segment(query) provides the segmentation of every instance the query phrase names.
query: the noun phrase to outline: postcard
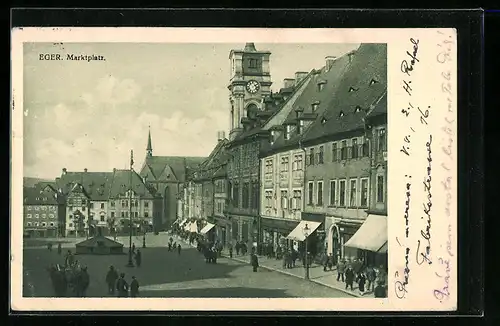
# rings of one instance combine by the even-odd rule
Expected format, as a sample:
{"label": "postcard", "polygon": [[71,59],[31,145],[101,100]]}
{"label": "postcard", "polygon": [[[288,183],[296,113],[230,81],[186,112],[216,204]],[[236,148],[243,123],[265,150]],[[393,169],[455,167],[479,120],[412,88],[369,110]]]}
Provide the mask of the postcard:
{"label": "postcard", "polygon": [[234,28],[22,28],[12,30],[11,183],[11,242],[10,281],[11,309],[18,311],[146,310],[155,311],[449,311],[457,310],[457,35],[455,29],[290,29]]}

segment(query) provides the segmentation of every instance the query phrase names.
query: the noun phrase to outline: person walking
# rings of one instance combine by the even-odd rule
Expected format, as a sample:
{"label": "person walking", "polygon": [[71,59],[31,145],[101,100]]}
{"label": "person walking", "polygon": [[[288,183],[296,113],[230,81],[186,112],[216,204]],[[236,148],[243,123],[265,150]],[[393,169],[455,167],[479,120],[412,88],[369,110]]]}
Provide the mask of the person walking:
{"label": "person walking", "polygon": [[86,267],[82,267],[77,277],[77,296],[80,297],[84,297],[86,296],[86,292],[88,288],[90,281],[89,275],[87,271],[87,267],[85,266]]}
{"label": "person walking", "polygon": [[117,271],[113,268],[115,267],[111,265],[107,273],[106,278],[106,282],[108,286],[108,293],[110,294],[114,294],[115,292],[115,286],[116,282],[119,277]]}
{"label": "person walking", "polygon": [[337,281],[341,281],[340,280],[343,282],[345,281],[344,279],[345,267],[345,259],[342,259],[341,261],[340,259],[337,265]]}
{"label": "person walking", "polygon": [[132,275],[132,280],[130,286],[130,296],[133,297],[137,297],[139,293],[139,283],[134,275],[133,277]]}
{"label": "person walking", "polygon": [[177,250],[179,256],[181,253],[181,245],[179,244],[177,246]]}
{"label": "person walking", "polygon": [[361,270],[358,275],[357,279],[359,292],[361,296],[363,296],[365,291],[365,285],[367,278],[363,270]]}
{"label": "person walking", "polygon": [[371,266],[368,266],[366,269],[367,282],[368,282],[366,290],[369,291],[374,290],[376,277],[376,273],[375,269]]}
{"label": "person walking", "polygon": [[70,267],[73,266],[74,261],[74,257],[71,252],[71,250],[68,250],[67,254],[65,258],[65,265],[66,267]]}
{"label": "person walking", "polygon": [[232,245],[229,245],[229,254],[230,258],[233,258],[233,249]]}
{"label": "person walking", "polygon": [[128,297],[128,291],[129,287],[128,284],[124,278],[125,277],[125,273],[121,273],[120,276],[121,277],[117,280],[116,287],[116,288],[118,292],[118,297]]}
{"label": "person walking", "polygon": [[136,266],[139,267],[141,267],[142,259],[142,254],[140,250],[138,248],[135,255]]}
{"label": "person walking", "polygon": [[61,255],[62,253],[62,246],[60,242],[58,244],[57,251],[58,255]]}
{"label": "person walking", "polygon": [[136,243],[133,243],[132,246],[132,253],[135,253],[135,247],[136,249],[135,244]]}
{"label": "person walking", "polygon": [[258,260],[258,256],[253,252],[251,255],[251,264],[253,268],[253,272],[257,272],[257,270],[259,266]]}
{"label": "person walking", "polygon": [[353,284],[355,276],[355,274],[353,269],[350,264],[346,269],[345,274],[345,279],[346,285],[345,289],[347,290],[349,286],[353,291]]}
{"label": "person walking", "polygon": [[52,252],[52,246],[53,246],[51,242],[50,241],[47,245],[49,253],[50,252]]}
{"label": "person walking", "polygon": [[323,255],[323,271],[326,272],[327,272],[329,263],[330,263],[330,258],[326,251],[326,249]]}

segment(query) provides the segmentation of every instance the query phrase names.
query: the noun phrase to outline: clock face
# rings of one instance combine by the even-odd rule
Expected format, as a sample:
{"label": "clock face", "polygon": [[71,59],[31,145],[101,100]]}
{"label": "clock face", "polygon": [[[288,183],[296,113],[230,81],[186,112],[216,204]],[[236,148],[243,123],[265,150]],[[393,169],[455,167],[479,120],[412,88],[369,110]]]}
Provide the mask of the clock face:
{"label": "clock face", "polygon": [[247,83],[246,88],[249,93],[254,94],[259,90],[260,86],[260,85],[257,81],[253,80],[252,80]]}

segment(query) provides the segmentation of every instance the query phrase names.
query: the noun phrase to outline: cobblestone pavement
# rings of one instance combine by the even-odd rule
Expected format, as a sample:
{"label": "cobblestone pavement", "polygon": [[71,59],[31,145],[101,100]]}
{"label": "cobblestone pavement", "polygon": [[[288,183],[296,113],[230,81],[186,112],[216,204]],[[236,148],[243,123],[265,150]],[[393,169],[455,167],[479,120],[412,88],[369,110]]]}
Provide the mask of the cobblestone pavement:
{"label": "cobblestone pavement", "polygon": [[[271,298],[302,297],[352,297],[352,295],[308,281],[262,268],[255,274],[247,262],[224,258],[218,259],[217,264],[206,264],[202,255],[195,249],[184,243],[180,243],[183,248],[181,254],[169,252],[165,247],[170,236],[163,234],[157,236],[147,235],[147,248],[141,249],[142,237],[134,237],[134,244],[142,250],[143,262],[141,267],[125,267],[128,259],[127,255],[102,256],[80,255],[75,256],[83,265],[87,266],[91,279],[87,297],[108,297],[105,281],[106,273],[110,265],[114,265],[118,270],[126,273],[126,279],[130,282],[131,276],[135,275],[141,285],[140,296],[145,297],[238,297],[242,298],[261,297]],[[43,297],[52,296],[53,292],[52,285],[46,267],[53,263],[63,263],[63,256],[58,255],[56,250],[50,252],[44,247],[33,248],[28,246],[24,249],[23,276],[23,295],[29,297]],[[128,237],[116,239],[128,244]],[[71,244],[65,244],[65,248],[71,248]]]}

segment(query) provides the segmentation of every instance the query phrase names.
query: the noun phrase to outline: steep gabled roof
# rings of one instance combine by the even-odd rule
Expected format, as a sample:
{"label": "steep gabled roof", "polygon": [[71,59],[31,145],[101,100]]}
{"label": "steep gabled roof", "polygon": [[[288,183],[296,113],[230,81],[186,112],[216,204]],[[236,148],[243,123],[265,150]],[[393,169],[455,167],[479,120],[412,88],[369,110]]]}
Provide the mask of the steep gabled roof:
{"label": "steep gabled roof", "polygon": [[207,158],[201,157],[191,157],[169,156],[152,156],[146,158],[145,162],[140,172],[141,176],[145,176],[149,172],[153,174],[152,177],[157,181],[171,181],[164,172],[166,171],[166,167],[169,166],[172,172],[176,177],[177,181],[182,182],[186,181],[186,169],[191,169],[195,168]]}
{"label": "steep gabled roof", "polygon": [[60,177],[56,179],[57,188],[61,190],[63,194],[68,194],[69,192],[76,183],[81,184],[84,188],[91,200],[100,200],[104,201],[108,199],[109,188],[113,177],[113,172],[67,172]]}
{"label": "steep gabled roof", "polygon": [[342,78],[339,85],[336,95],[322,116],[321,114],[303,136],[303,142],[313,141],[325,137],[330,137],[336,134],[340,135],[342,133],[364,128],[364,119],[371,106],[382,98],[386,91],[387,87],[387,49],[386,44],[361,44],[354,55],[351,65]]}
{"label": "steep gabled roof", "polygon": [[45,187],[38,185],[34,187],[23,187],[23,203],[26,205],[56,205],[60,202],[58,199],[59,195],[56,190],[52,187],[47,184]]}
{"label": "steep gabled roof", "polygon": [[131,188],[134,193],[141,197],[145,199],[151,199],[155,198],[155,194],[151,190],[143,181],[140,175],[138,175],[135,171],[125,170],[118,170],[118,169],[114,171],[113,181],[110,188],[109,197],[111,198],[115,198],[121,195],[125,195]]}

